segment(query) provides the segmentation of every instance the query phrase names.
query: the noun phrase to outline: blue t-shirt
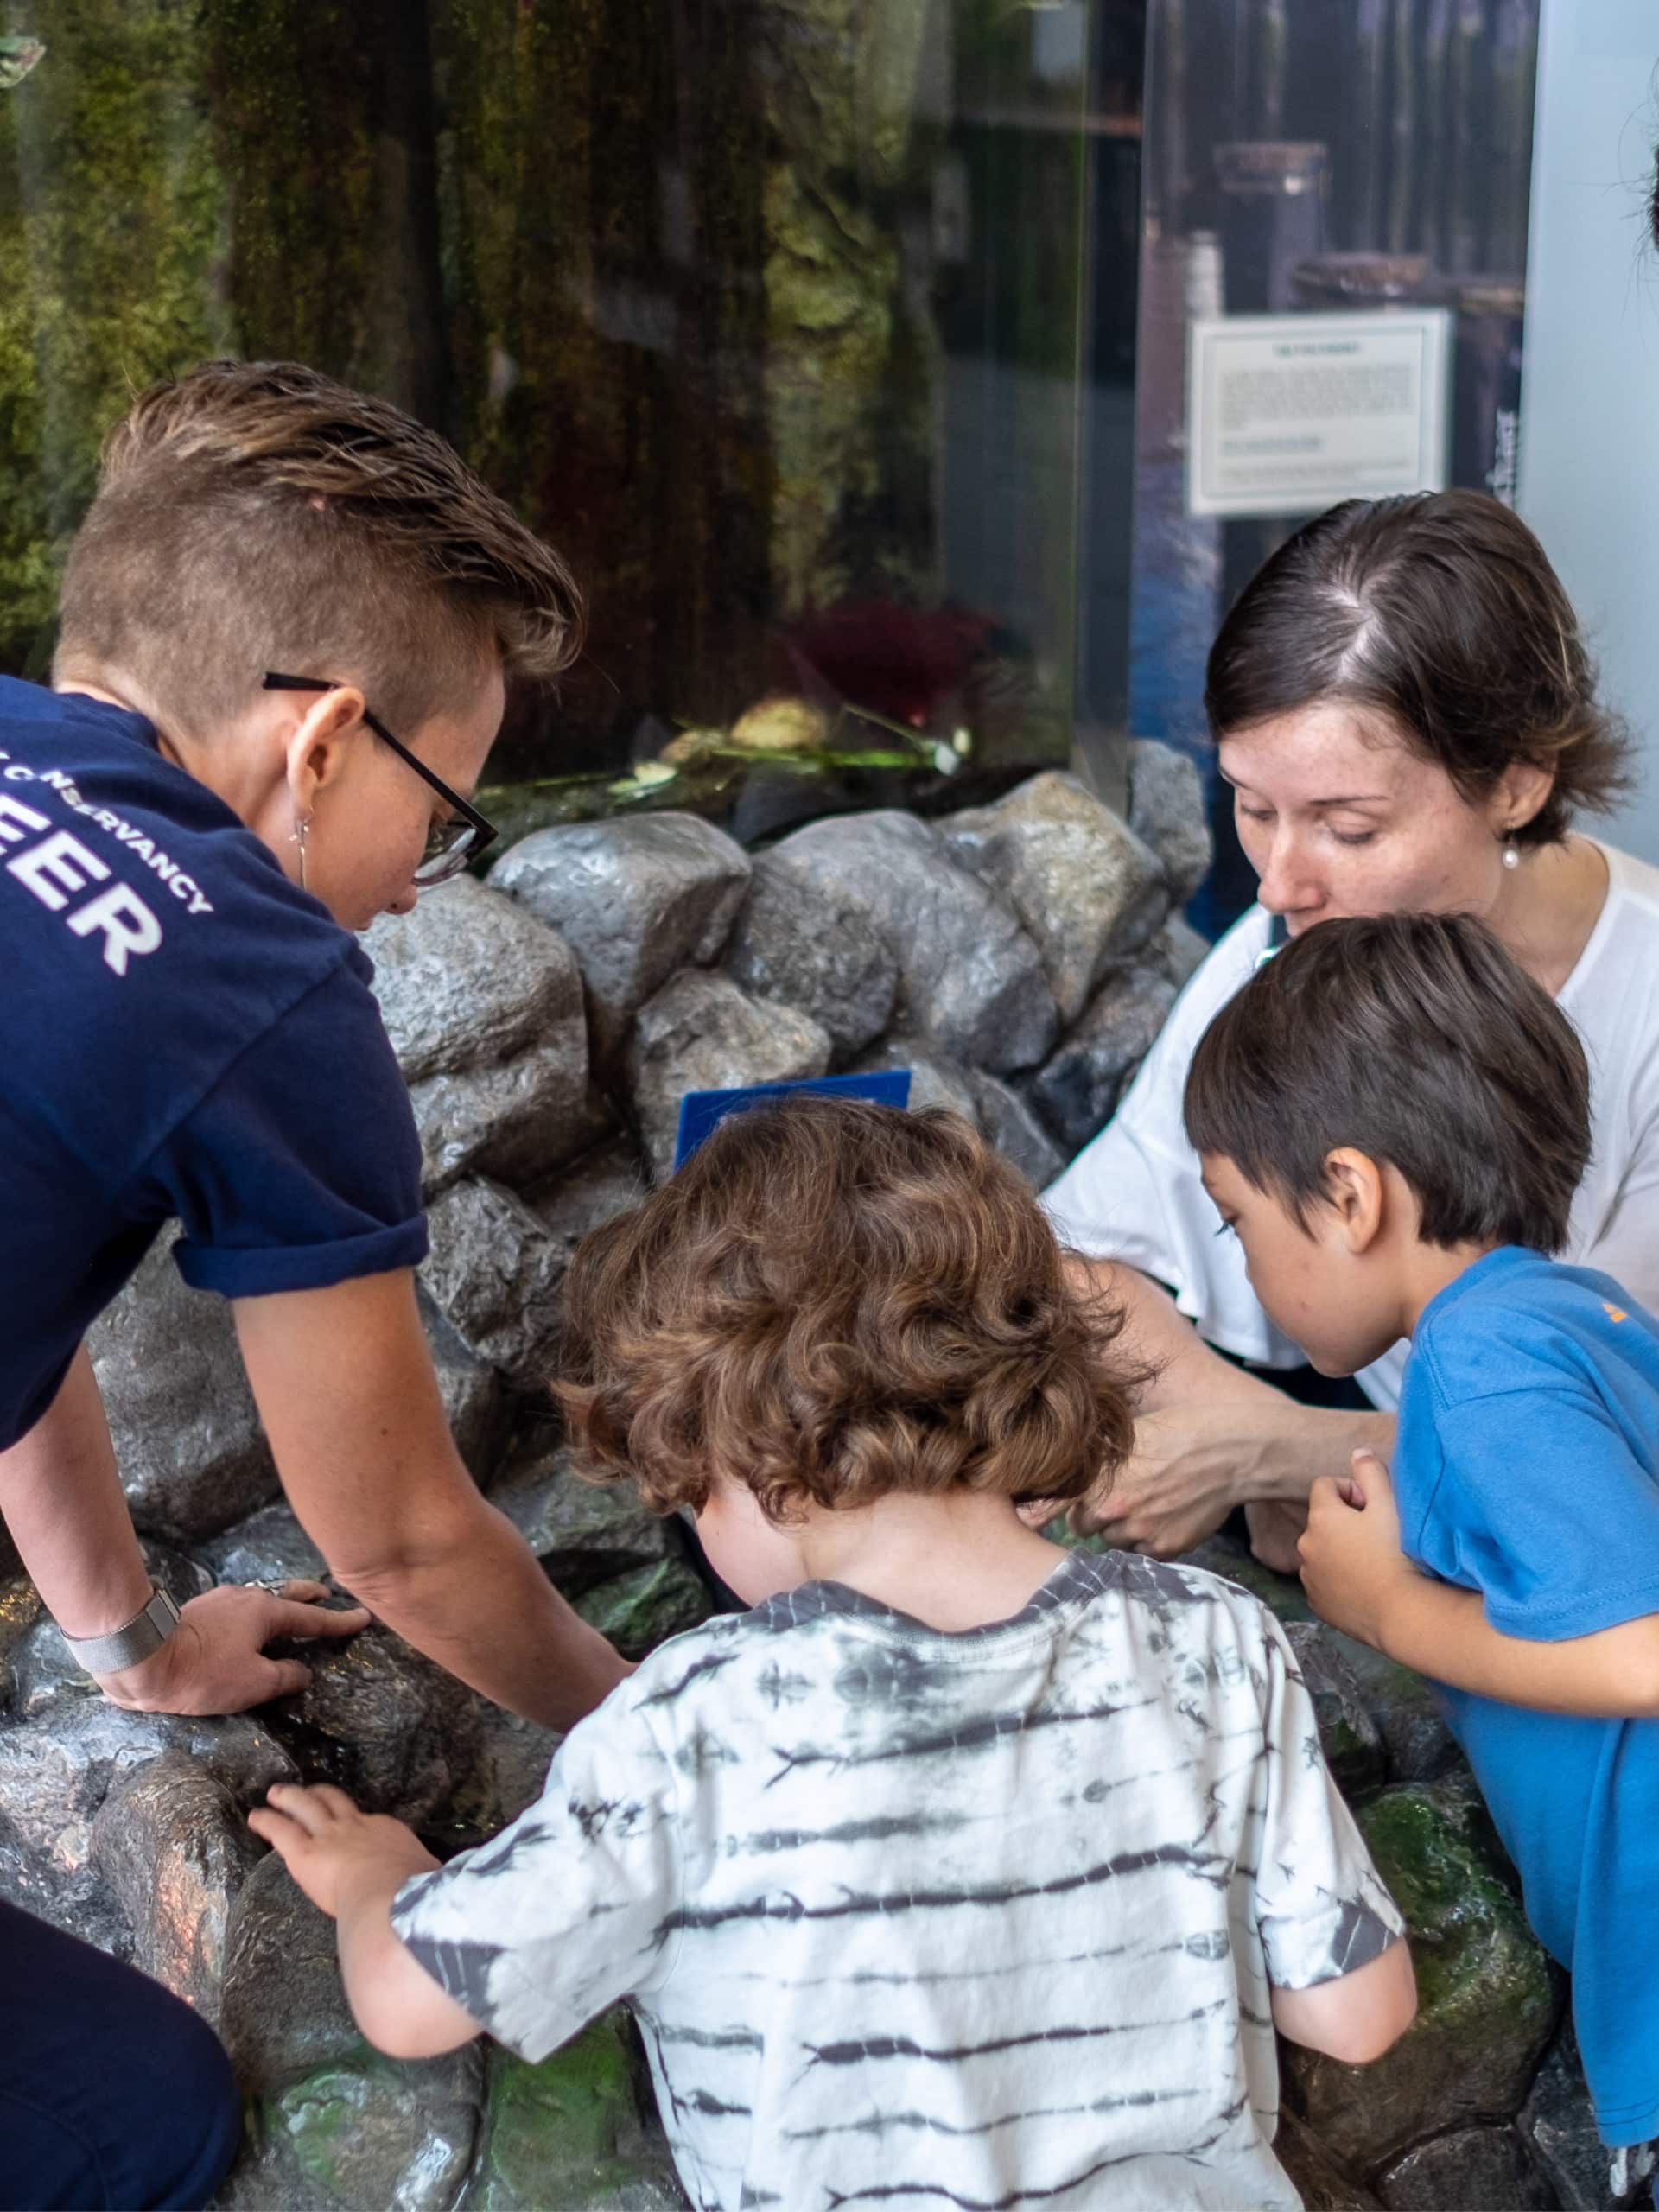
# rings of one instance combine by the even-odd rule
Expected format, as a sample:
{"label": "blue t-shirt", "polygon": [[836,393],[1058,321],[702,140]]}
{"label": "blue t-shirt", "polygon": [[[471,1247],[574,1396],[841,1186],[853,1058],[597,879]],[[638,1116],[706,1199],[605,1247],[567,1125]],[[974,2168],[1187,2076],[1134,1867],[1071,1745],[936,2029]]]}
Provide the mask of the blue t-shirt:
{"label": "blue t-shirt", "polygon": [[[1580,1637],[1659,1611],[1659,1324],[1606,1276],[1509,1246],[1485,1255],[1433,1300],[1420,1319],[1402,1385],[1393,1472],[1407,1554],[1444,1580],[1481,1592],[1489,1621],[1505,1634],[1547,1642]],[[1542,1943],[1573,1973],[1575,2024],[1601,2133],[1614,2145],[1644,2141],[1659,2130],[1659,1723],[1544,1714],[1447,1688],[1448,1713],[1523,1883],[1528,1915]]]}
{"label": "blue t-shirt", "polygon": [[0,677],[0,1151],[5,1186],[0,1243],[0,1450],[19,1440],[48,1406],[88,1325],[123,1287],[165,1221],[181,1219],[177,1262],[189,1283],[235,1297],[321,1287],[418,1262],[426,1250],[416,1139],[407,1096],[370,986],[372,969],[353,938],[286,877],[272,854],[213,792],[163,759],[143,716],[86,698]]}

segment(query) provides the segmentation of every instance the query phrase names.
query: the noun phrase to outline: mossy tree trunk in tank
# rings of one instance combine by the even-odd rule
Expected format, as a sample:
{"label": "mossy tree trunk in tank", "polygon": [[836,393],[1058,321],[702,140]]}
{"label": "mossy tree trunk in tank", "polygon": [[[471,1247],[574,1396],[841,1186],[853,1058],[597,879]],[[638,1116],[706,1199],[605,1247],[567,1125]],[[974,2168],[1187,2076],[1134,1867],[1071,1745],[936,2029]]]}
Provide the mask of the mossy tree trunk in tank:
{"label": "mossy tree trunk in tank", "polygon": [[196,10],[161,0],[47,0],[29,8],[7,4],[0,30],[42,42],[45,54],[0,96],[0,665],[16,671],[42,664],[62,553],[92,488],[99,442],[136,386],[237,342],[226,283],[230,237],[227,188],[202,99],[208,37]]}

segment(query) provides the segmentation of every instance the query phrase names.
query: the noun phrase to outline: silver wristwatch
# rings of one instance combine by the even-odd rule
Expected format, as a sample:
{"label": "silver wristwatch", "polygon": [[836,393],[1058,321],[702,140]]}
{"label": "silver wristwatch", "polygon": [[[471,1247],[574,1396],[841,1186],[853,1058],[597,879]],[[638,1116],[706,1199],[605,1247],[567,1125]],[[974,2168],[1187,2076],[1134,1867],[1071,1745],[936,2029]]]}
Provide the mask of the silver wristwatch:
{"label": "silver wristwatch", "polygon": [[75,1639],[59,1630],[69,1656],[90,1675],[114,1674],[137,1664],[152,1656],[171,1637],[180,1620],[180,1609],[167,1592],[153,1585],[150,1599],[141,1611],[124,1626],[99,1637]]}

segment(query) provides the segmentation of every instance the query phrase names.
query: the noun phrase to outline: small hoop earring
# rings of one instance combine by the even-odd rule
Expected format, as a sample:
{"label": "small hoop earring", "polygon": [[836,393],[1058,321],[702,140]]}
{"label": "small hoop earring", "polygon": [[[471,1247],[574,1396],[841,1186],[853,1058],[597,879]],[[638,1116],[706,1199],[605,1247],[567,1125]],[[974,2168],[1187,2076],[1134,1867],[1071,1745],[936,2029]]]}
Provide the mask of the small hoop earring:
{"label": "small hoop earring", "polygon": [[307,836],[310,817],[296,813],[291,842],[297,845],[299,880],[302,889],[308,889],[307,876]]}

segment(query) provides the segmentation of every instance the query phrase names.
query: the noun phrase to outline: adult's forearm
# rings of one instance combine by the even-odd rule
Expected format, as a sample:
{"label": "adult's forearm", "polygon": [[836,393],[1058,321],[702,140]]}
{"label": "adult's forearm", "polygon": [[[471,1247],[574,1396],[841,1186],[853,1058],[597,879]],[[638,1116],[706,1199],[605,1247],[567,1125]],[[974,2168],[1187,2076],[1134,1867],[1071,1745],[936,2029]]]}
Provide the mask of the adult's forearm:
{"label": "adult's forearm", "polygon": [[582,1621],[549,1582],[524,1540],[504,1516],[479,1497],[462,1524],[430,1552],[365,1573],[341,1572],[354,1595],[410,1643],[490,1700],[543,1726],[567,1729],[601,1701],[629,1670],[607,1640]]}
{"label": "adult's forearm", "polygon": [[0,1514],[46,1606],[67,1636],[99,1637],[129,1623],[149,1600],[151,1589],[121,1484],[91,1358],[83,1346],[75,1357],[55,1399],[33,1430],[0,1457]]}

